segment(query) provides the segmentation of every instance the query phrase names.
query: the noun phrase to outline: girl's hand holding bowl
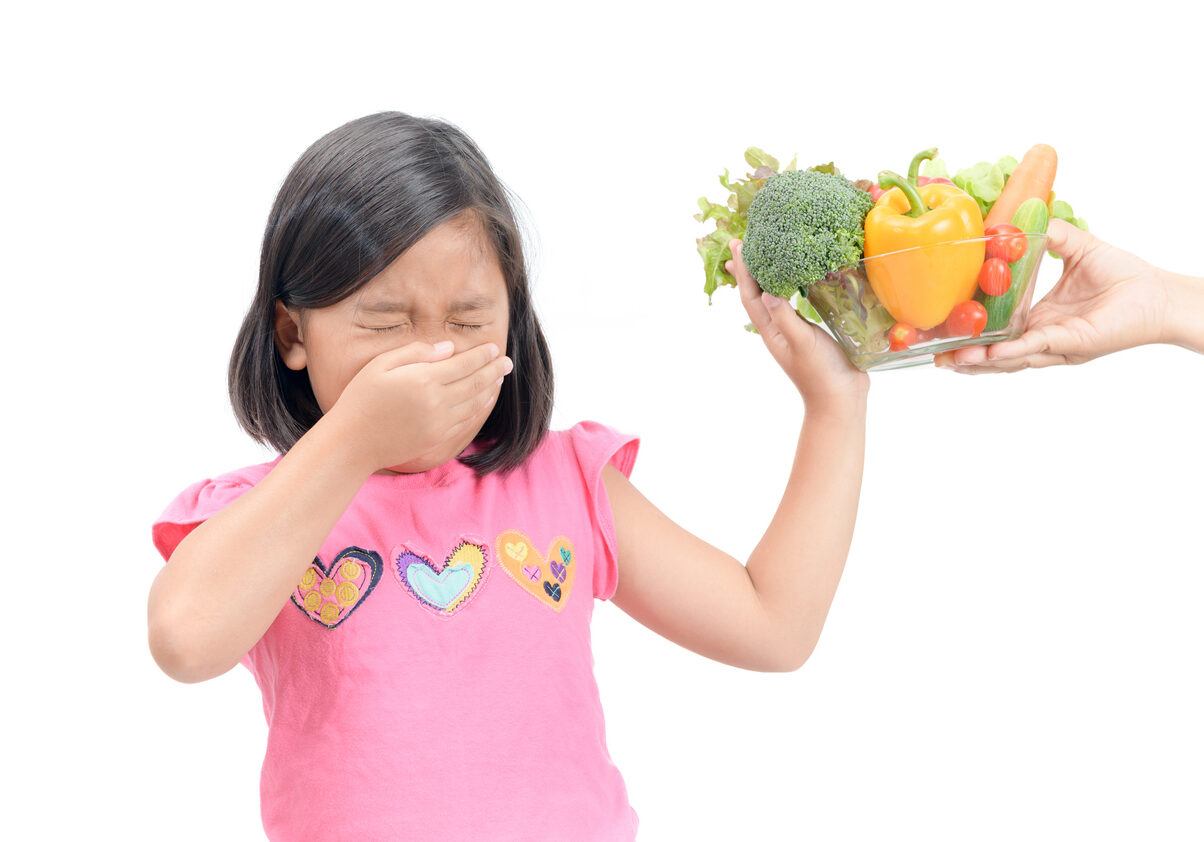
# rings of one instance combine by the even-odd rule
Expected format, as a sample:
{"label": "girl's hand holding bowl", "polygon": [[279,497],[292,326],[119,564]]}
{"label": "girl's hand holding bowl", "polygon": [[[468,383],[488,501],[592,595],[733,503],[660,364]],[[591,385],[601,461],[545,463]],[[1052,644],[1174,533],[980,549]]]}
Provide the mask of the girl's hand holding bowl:
{"label": "girl's hand holding bowl", "polygon": [[869,376],[851,363],[848,357],[824,330],[800,317],[787,300],[764,293],[750,274],[742,258],[742,242],[734,238],[730,243],[733,259],[726,263],[725,269],[736,278],[743,305],[753,324],[773,357],[793,382],[809,407],[838,409],[864,402],[869,388]]}

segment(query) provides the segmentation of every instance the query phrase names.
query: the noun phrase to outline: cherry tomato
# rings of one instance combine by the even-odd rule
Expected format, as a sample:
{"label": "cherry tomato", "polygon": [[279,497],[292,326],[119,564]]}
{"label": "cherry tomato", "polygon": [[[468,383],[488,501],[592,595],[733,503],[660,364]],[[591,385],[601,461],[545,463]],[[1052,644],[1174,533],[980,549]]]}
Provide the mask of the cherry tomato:
{"label": "cherry tomato", "polygon": [[999,296],[1005,294],[1011,286],[1012,278],[1010,266],[1003,259],[996,257],[991,257],[984,262],[978,275],[978,284],[984,293],[991,296]]}
{"label": "cherry tomato", "polygon": [[1008,263],[1012,263],[1020,259],[1027,250],[1027,239],[1021,230],[1016,226],[1005,223],[1001,223],[987,228],[985,233],[989,238],[986,244],[986,253],[988,258],[999,258]]}
{"label": "cherry tomato", "polygon": [[914,327],[905,323],[898,322],[889,330],[890,350],[897,351],[907,349],[916,342],[917,332]]}
{"label": "cherry tomato", "polygon": [[951,311],[945,322],[949,336],[953,337],[969,335],[975,337],[981,334],[988,321],[988,314],[982,303],[971,300],[956,305]]}
{"label": "cherry tomato", "polygon": [[936,339],[943,338],[945,325],[941,324],[929,329],[921,329],[917,331],[917,343],[923,343],[928,342]]}

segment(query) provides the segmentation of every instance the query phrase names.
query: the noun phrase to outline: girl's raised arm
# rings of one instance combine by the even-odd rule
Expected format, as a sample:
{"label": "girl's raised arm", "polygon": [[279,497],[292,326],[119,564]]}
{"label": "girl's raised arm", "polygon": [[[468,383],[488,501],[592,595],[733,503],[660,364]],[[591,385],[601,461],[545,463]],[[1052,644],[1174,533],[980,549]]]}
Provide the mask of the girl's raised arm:
{"label": "girl's raised arm", "polygon": [[642,496],[619,471],[608,465],[603,474],[616,525],[619,582],[613,601],[628,614],[668,639],[705,656],[739,667],[767,671],[785,671],[799,668],[814,650],[843,569],[853,534],[863,469],[868,375],[852,366],[836,344],[821,329],[802,320],[784,300],[763,294],[742,263],[739,241],[732,241],[735,258],[727,267],[737,279],[745,308],[770,352],[803,395],[806,410],[792,469],[777,512],[745,565],[678,526]]}
{"label": "girl's raised arm", "polygon": [[466,429],[479,429],[498,398],[498,384],[510,361],[494,345],[481,345],[453,356],[451,342],[433,346],[417,341],[378,355],[359,371],[329,410],[288,452],[260,483],[184,537],[155,579],[148,599],[148,634],[151,653],[164,672],[182,682],[197,682],[220,675],[235,666],[271,625],[323,543],[370,474],[386,466],[404,464],[414,457],[442,448]]}

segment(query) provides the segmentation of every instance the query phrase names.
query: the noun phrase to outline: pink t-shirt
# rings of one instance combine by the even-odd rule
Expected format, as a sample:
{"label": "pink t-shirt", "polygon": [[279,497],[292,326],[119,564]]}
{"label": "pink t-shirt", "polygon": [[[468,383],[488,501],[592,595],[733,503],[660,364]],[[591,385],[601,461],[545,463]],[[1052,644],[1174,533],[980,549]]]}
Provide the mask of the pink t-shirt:
{"label": "pink t-shirt", "polygon": [[[617,584],[614,527],[600,472],[608,461],[630,476],[639,441],[597,423],[583,422],[566,431],[551,432],[519,470],[480,477],[456,460],[421,474],[369,477],[266,633],[243,659],[261,688],[269,733],[260,782],[264,829],[272,840],[328,839],[565,840],[633,840],[638,825],[622,779],[608,753],[590,643],[593,599],[610,599]],[[266,476],[275,462],[247,468],[192,485],[174,500],[153,527],[154,543],[166,559],[191,529],[226,506]]]}

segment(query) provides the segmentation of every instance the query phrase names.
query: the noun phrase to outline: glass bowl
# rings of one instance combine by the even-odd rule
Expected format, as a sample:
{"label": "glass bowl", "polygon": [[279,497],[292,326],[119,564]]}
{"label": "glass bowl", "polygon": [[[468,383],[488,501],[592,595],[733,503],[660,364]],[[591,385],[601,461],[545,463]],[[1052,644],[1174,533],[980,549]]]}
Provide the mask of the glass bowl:
{"label": "glass bowl", "polygon": [[[993,236],[920,246],[866,258],[842,267],[808,288],[806,298],[854,365],[863,370],[886,370],[932,363],[935,354],[970,345],[988,344],[1018,338],[1026,326],[1035,280],[1047,242],[1046,234],[1006,234],[1014,240],[1001,246]],[[1002,290],[1003,274],[1001,264],[1006,267],[1010,282],[1003,294],[987,295],[979,281],[995,292]],[[984,269],[984,264],[993,259],[997,262]]]}

